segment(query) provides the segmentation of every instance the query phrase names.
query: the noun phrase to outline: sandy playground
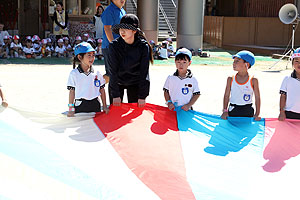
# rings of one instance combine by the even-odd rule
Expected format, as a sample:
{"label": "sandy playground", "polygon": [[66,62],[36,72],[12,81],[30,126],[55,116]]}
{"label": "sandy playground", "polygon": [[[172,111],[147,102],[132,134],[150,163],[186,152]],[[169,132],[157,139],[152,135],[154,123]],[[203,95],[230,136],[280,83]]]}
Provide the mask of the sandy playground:
{"label": "sandy playground", "polygon": [[[0,64],[0,80],[8,102],[10,107],[27,111],[56,114],[65,112],[67,110],[68,96],[68,92],[66,85],[69,73],[72,69],[72,65],[44,65],[22,64]],[[221,115],[222,105],[224,91],[227,77],[235,73],[232,69],[231,65],[222,66],[210,65],[194,65],[192,64],[190,68],[198,80],[201,96],[194,106],[195,110],[202,112]],[[248,71],[258,78],[261,95],[261,117],[273,118],[278,116],[279,104],[279,90],[282,80],[286,75],[290,75],[292,71],[291,63],[286,70],[286,61],[283,61],[271,69],[268,68],[276,61],[260,61],[256,62],[255,66]],[[173,74],[175,70],[175,65],[152,65],[150,69],[151,88],[149,97],[145,100],[149,103],[165,106],[162,88],[168,75]],[[94,67],[104,73],[104,65],[95,65]]]}

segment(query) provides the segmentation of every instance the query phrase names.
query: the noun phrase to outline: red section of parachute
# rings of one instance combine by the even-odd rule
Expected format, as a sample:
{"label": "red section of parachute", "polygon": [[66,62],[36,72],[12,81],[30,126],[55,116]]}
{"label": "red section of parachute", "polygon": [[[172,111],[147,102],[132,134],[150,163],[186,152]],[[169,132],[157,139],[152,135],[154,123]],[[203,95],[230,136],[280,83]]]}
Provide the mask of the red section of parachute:
{"label": "red section of parachute", "polygon": [[300,120],[286,120],[282,122],[275,119],[265,119],[265,147],[263,155],[264,159],[269,160],[263,167],[264,170],[268,172],[278,172],[286,165],[286,161],[293,157],[299,156],[300,152]]}
{"label": "red section of parachute", "polygon": [[122,158],[132,172],[146,185],[162,199],[195,199],[194,195],[186,177],[186,171],[181,146],[180,137],[177,126],[176,112],[170,111],[166,108],[150,104],[146,104],[145,108],[139,108],[134,104],[122,104],[121,107],[117,107],[111,106],[109,114],[100,113],[95,116],[94,121]]}

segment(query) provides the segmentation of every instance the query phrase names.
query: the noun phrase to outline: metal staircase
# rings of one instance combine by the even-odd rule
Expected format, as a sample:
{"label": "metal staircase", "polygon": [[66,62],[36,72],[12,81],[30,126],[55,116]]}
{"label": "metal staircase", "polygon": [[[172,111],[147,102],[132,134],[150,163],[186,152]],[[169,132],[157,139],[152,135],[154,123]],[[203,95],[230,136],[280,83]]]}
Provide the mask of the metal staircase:
{"label": "metal staircase", "polygon": [[[158,37],[161,38],[176,37],[177,28],[176,23],[177,25],[177,1],[179,0],[159,0],[159,33]],[[137,0],[127,0],[126,3],[126,12],[128,13],[137,14]]]}
{"label": "metal staircase", "polygon": [[177,25],[177,0],[160,0],[159,7],[159,38],[176,37],[177,28],[176,23]]}

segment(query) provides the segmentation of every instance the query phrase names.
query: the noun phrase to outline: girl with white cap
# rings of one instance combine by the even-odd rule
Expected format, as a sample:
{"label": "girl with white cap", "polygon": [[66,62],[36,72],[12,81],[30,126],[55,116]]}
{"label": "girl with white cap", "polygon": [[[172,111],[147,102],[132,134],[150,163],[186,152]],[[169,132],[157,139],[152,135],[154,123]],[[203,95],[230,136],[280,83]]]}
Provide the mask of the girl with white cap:
{"label": "girl with white cap", "polygon": [[300,119],[300,48],[297,48],[294,52],[292,56],[292,64],[294,69],[291,75],[284,78],[280,90],[281,97],[280,95],[280,113],[278,117],[279,120],[282,121],[286,119],[286,118],[291,119]]}

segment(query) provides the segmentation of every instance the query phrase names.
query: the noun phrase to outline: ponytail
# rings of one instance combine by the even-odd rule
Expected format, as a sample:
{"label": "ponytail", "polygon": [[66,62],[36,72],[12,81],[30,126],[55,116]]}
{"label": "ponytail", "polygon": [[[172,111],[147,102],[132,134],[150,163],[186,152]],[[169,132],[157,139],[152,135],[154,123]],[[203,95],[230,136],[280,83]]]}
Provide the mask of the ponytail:
{"label": "ponytail", "polygon": [[149,54],[151,55],[149,55],[151,64],[153,64],[154,60],[153,56],[153,52],[151,44],[149,43],[144,33],[145,32],[142,32],[138,27],[137,33],[137,37],[141,38],[147,41],[147,43],[149,47],[149,52],[150,50]]}
{"label": "ponytail", "polygon": [[80,64],[81,62],[78,57],[78,55],[81,55],[79,56],[83,57],[85,53],[81,53],[79,54],[77,55],[72,58],[73,69],[77,68],[76,67],[76,64]]}

